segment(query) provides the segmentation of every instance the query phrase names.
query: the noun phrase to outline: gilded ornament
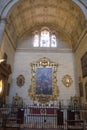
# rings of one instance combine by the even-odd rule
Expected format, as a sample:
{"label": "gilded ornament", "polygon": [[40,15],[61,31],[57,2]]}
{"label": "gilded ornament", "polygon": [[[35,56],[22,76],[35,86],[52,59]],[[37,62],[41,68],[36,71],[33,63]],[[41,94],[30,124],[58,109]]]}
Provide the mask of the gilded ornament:
{"label": "gilded ornament", "polygon": [[42,57],[44,58],[40,58],[36,63],[34,62],[35,63],[31,63],[31,71],[32,73],[31,84],[29,88],[29,95],[32,100],[35,101],[35,100],[40,102],[43,103],[47,103],[47,102],[56,100],[59,95],[59,89],[57,85],[57,70],[58,64],[54,62],[50,61],[51,60],[45,57]]}
{"label": "gilded ornament", "polygon": [[62,83],[65,85],[63,86],[70,87],[72,85],[73,81],[70,75],[65,75],[62,80]]}

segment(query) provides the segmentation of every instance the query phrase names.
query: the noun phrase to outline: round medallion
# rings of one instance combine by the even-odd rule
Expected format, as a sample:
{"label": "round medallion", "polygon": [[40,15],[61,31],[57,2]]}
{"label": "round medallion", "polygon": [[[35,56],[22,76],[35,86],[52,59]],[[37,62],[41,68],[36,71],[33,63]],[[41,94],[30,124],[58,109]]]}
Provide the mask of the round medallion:
{"label": "round medallion", "polygon": [[65,75],[62,80],[62,83],[65,85],[63,86],[70,87],[73,81],[70,75]]}
{"label": "round medallion", "polygon": [[20,88],[21,87],[24,85],[25,81],[25,79],[23,75],[19,75],[17,78],[17,84]]}

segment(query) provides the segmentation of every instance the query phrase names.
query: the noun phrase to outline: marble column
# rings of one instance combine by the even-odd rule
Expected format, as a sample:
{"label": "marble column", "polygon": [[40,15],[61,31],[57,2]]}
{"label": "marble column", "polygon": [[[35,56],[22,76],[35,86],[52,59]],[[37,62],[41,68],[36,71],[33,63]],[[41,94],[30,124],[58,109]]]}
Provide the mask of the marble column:
{"label": "marble column", "polygon": [[6,19],[0,19],[0,59],[2,57],[1,52],[1,48],[3,37],[5,29]]}

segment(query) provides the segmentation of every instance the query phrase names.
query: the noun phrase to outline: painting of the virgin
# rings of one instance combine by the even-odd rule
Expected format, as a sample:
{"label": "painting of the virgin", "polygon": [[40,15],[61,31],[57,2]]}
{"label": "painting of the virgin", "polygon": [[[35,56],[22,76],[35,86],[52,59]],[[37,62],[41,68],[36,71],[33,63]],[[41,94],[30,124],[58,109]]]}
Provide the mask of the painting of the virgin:
{"label": "painting of the virgin", "polygon": [[51,96],[52,92],[52,68],[37,68],[36,75],[36,94],[48,94],[49,95],[50,94]]}

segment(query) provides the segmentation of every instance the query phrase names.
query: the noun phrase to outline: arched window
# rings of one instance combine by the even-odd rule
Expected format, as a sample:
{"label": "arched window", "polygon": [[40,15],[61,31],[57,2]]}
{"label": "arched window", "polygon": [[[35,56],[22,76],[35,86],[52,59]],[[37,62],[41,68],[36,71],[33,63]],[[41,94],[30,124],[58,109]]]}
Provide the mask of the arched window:
{"label": "arched window", "polygon": [[51,47],[57,47],[56,39],[56,35],[53,33],[51,36]]}
{"label": "arched window", "polygon": [[33,47],[49,47],[54,48],[52,47],[57,47],[57,44],[56,37],[55,33],[51,33],[49,30],[45,29],[39,32],[35,32],[34,36]]}
{"label": "arched window", "polygon": [[35,47],[39,47],[39,34],[36,32],[34,35],[34,39],[33,46]]}
{"label": "arched window", "polygon": [[43,30],[42,32],[41,30],[40,43],[40,47],[50,47],[50,35],[49,31],[45,30]]}

